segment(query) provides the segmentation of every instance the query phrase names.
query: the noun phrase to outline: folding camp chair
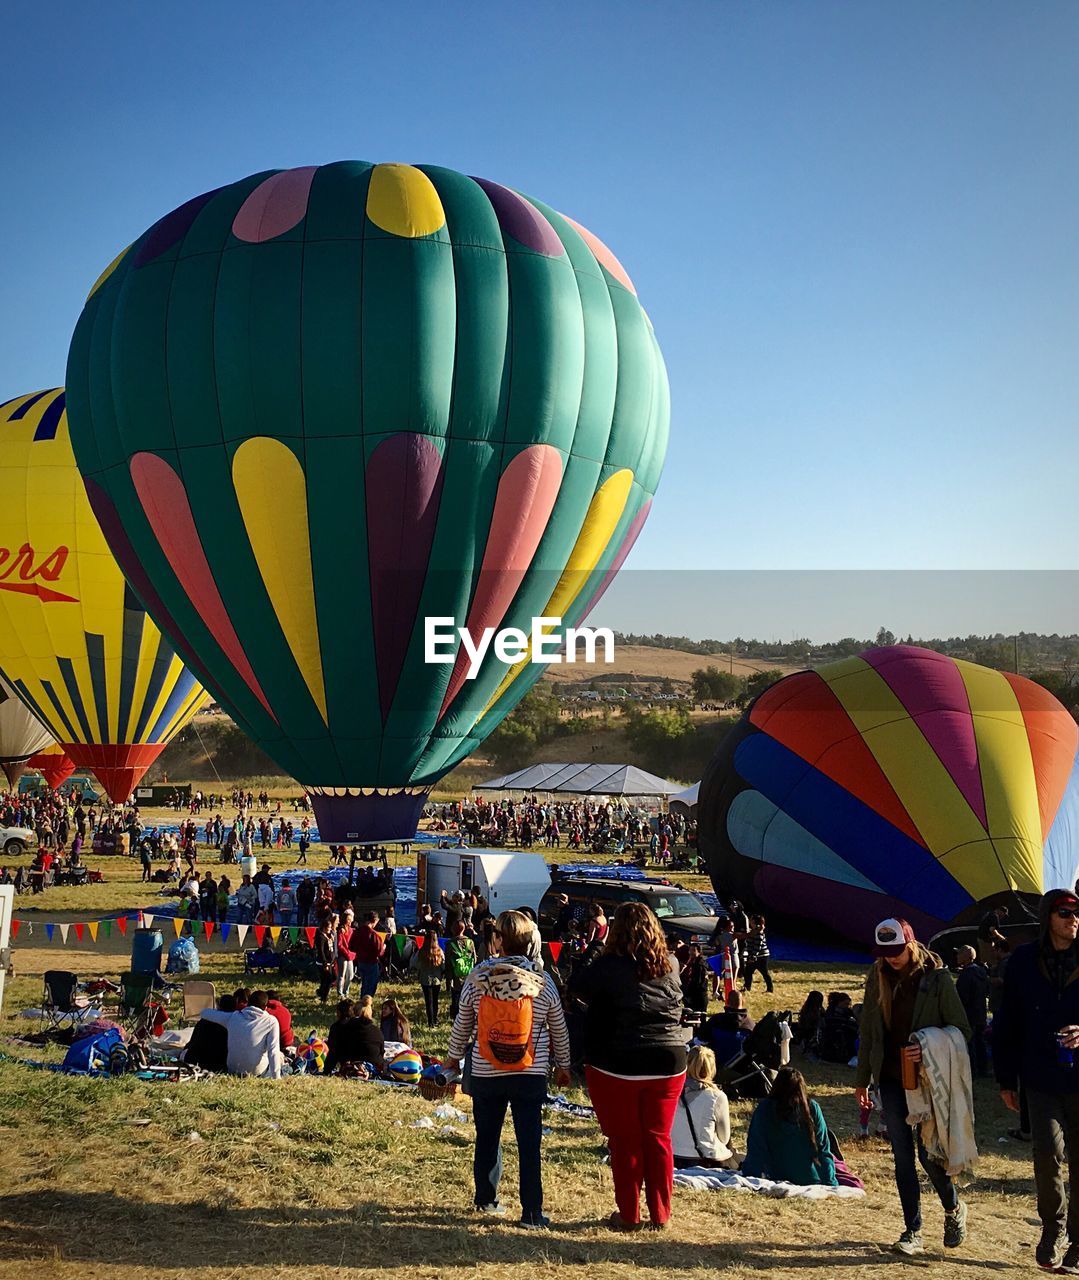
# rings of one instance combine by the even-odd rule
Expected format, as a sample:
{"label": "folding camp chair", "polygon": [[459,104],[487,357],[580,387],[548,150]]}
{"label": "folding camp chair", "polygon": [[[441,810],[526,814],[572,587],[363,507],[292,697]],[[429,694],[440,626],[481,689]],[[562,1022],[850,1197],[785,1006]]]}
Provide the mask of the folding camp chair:
{"label": "folding camp chair", "polygon": [[91,1006],[86,999],[77,995],[78,979],[76,973],[65,971],[47,971],[44,975],[40,1027],[42,1032],[57,1031],[81,1023],[88,1015]]}
{"label": "folding camp chair", "polygon": [[154,974],[136,973],[121,974],[118,1014],[121,1023],[129,1033],[139,1036],[150,1034],[154,1031],[158,1008],[163,1008],[166,986]]}
{"label": "folding camp chair", "polygon": [[216,1009],[216,991],[213,983],[205,980],[194,980],[183,983],[183,1020],[188,1021],[196,1021],[204,1009]]}

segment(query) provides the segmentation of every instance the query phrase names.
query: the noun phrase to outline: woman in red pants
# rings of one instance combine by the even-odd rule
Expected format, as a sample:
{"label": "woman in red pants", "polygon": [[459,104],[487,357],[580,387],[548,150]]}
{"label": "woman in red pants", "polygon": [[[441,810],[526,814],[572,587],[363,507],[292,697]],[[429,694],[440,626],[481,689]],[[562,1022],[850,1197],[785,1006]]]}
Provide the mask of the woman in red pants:
{"label": "woman in red pants", "polygon": [[665,1229],[670,1217],[673,1182],[672,1122],[686,1075],[686,1033],[681,1024],[682,994],[677,962],[668,952],[663,930],[653,912],[643,903],[624,903],[615,912],[601,956],[579,971],[572,990],[588,1007],[585,1034],[586,1081],[599,1123],[608,1140],[617,1208],[609,1223],[614,1230],[632,1231],[641,1229],[640,1192],[644,1186],[651,1229]]}

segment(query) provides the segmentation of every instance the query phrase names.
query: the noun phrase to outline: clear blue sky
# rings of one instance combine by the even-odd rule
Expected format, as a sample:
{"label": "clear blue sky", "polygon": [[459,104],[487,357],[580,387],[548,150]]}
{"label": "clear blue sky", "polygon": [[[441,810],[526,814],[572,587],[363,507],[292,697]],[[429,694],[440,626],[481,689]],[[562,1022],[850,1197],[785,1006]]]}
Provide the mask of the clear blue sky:
{"label": "clear blue sky", "polygon": [[191,195],[259,169],[355,158],[441,163],[503,182],[546,200],[595,230],[625,262],[660,337],[674,392],[671,449],[653,515],[629,564],[633,568],[1075,568],[1079,402],[1079,4],[981,0],[652,3],[311,3],[7,3],[0,102],[6,182],[0,209],[0,399],[62,379],[68,337],[87,288],[104,264],[150,222]]}

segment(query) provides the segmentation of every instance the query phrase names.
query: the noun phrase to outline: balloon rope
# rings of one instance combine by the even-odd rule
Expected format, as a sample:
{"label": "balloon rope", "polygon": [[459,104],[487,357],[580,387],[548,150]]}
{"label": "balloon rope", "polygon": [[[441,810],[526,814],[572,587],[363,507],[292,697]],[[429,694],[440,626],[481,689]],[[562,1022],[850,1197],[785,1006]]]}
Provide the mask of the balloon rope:
{"label": "balloon rope", "polygon": [[216,768],[213,758],[206,747],[194,718],[191,722],[207,760],[210,764],[213,771],[218,782],[223,786],[224,784],[222,779]]}

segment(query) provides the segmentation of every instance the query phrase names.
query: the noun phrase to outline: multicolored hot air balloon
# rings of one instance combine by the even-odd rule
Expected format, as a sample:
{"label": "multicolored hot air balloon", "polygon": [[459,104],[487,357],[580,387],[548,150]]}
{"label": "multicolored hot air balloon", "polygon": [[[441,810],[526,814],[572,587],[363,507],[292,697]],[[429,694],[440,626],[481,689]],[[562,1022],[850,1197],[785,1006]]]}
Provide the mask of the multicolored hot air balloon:
{"label": "multicolored hot air balloon", "polygon": [[593,234],[553,209],[498,184],[437,167],[347,162],[259,174],[195,198],[161,219],[110,265],[88,297],[69,355],[68,399],[76,454],[105,535],[146,608],[242,726],[281,766],[311,788],[324,839],[408,839],[429,787],[480,743],[542,672],[537,663],[499,661],[491,650],[473,680],[459,642],[446,665],[425,662],[425,618],[444,618],[476,639],[485,628],[530,630],[534,616],[581,622],[624,560],[645,519],[665,455],[669,416],[667,376],[651,325],[621,264]]}
{"label": "multicolored hot air balloon", "polygon": [[92,770],[113,801],[125,801],[154,759],[207,698],[204,690],[163,639],[124,580],[92,512],[71,450],[63,391],[56,389],[18,397],[0,408],[0,671],[76,767]]}
{"label": "multicolored hot air balloon", "polygon": [[0,764],[11,787],[15,787],[30,760],[36,753],[52,744],[52,739],[48,731],[26,707],[6,682],[0,676]]}
{"label": "multicolored hot air balloon", "polygon": [[864,944],[877,920],[897,914],[909,920],[923,939],[950,923],[969,923],[986,901],[1074,885],[1079,868],[1079,726],[1052,694],[1028,679],[907,645],[868,650],[859,657],[786,677],[761,694],[718,750],[701,785],[698,811],[701,847],[716,885],[779,912],[816,921]]}

